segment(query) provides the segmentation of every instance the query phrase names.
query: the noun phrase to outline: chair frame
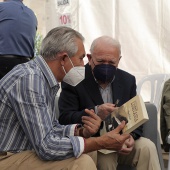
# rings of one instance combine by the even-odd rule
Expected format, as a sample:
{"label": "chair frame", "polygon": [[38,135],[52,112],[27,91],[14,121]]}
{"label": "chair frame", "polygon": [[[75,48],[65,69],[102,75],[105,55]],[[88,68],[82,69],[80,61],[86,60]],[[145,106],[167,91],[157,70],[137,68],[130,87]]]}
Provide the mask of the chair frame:
{"label": "chair frame", "polygon": [[153,75],[149,75],[143,78],[138,82],[137,87],[137,94],[141,94],[142,87],[146,82],[150,82],[151,92],[151,96],[149,101],[152,103],[154,103],[158,110],[159,112],[159,109],[161,98],[163,86],[165,81],[169,78],[170,78],[170,74],[151,74]]}

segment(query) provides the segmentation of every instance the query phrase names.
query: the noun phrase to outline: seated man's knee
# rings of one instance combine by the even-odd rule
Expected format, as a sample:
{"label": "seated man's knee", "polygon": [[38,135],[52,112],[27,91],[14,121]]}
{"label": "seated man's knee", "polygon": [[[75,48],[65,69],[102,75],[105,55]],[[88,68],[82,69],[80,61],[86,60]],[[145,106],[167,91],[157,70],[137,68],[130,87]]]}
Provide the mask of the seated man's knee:
{"label": "seated man's knee", "polygon": [[154,143],[149,139],[141,137],[138,142],[138,140],[137,139],[135,149],[138,150],[140,150],[140,152],[143,152],[147,155],[151,153],[153,153],[153,151],[156,151],[156,147]]}
{"label": "seated man's knee", "polygon": [[79,168],[82,170],[88,169],[91,170],[97,170],[95,163],[91,157],[87,154],[82,154],[78,159],[80,160],[78,160],[80,168],[79,166]]}

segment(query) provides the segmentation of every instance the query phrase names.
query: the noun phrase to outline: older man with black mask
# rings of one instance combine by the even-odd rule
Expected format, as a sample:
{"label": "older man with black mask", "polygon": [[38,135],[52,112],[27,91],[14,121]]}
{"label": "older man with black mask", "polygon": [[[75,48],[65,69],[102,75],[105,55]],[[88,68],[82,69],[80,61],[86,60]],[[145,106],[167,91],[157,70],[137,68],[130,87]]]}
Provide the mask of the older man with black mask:
{"label": "older man with black mask", "polygon": [[[134,76],[122,70],[118,69],[118,65],[121,57],[121,50],[120,45],[118,41],[107,36],[103,36],[94,40],[91,46],[90,50],[91,54],[87,55],[89,63],[85,65],[85,79],[80,84],[75,87],[73,87],[66,83],[62,82],[62,89],[59,100],[60,117],[59,120],[61,124],[82,123],[82,116],[86,115],[85,110],[86,108],[93,109],[98,116],[103,120],[110,115],[110,114],[115,108],[116,101],[119,101],[118,107],[125,103],[136,95],[136,81]],[[155,145],[148,139],[142,137],[142,127],[140,127],[132,132],[129,139],[125,141],[126,148],[122,148],[122,150],[118,152],[113,152],[108,154],[104,154],[99,151],[97,156],[98,162],[98,170],[116,170],[117,164],[126,164],[134,167],[138,170],[160,170],[159,162]],[[99,132],[94,135],[98,136]]]}

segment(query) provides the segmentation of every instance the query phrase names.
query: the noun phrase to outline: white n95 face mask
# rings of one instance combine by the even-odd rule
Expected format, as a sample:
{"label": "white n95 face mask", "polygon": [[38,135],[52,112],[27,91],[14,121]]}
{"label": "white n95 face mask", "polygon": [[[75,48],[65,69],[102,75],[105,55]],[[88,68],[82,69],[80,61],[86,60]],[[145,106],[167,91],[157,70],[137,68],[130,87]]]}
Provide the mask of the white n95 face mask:
{"label": "white n95 face mask", "polygon": [[[63,79],[63,81],[72,86],[75,86],[81,82],[85,77],[85,67],[80,66],[76,66],[76,67],[71,68],[69,72],[67,74],[65,71],[66,74]],[[65,72],[64,66],[63,69]]]}
{"label": "white n95 face mask", "polygon": [[75,86],[81,82],[85,77],[85,67],[81,66],[76,66],[75,68],[70,58],[68,57],[73,67],[73,68],[70,69],[68,73],[66,73],[66,72],[63,66],[62,66],[64,71],[66,75],[64,76],[63,81],[72,86]]}

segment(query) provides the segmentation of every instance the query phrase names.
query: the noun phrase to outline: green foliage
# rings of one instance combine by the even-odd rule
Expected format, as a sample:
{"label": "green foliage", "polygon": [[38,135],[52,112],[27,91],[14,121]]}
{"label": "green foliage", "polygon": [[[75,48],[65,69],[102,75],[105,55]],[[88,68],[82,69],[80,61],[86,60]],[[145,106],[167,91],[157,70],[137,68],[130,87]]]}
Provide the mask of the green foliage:
{"label": "green foliage", "polygon": [[40,33],[37,32],[36,34],[35,41],[35,48],[34,55],[35,57],[39,55],[40,54],[40,50],[41,44],[43,37]]}

